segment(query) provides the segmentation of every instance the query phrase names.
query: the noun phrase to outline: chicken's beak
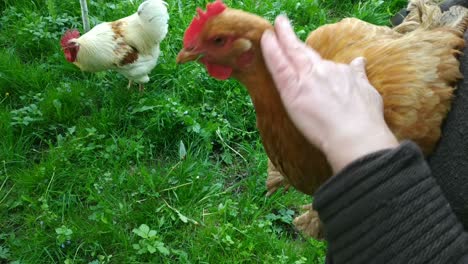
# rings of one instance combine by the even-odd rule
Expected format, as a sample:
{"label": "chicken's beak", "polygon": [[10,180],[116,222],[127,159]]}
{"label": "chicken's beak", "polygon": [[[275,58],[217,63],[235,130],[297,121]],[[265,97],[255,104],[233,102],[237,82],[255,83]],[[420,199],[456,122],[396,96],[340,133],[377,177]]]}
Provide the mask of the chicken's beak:
{"label": "chicken's beak", "polygon": [[187,63],[188,62],[197,60],[202,55],[198,52],[192,51],[187,51],[186,49],[182,49],[177,56],[176,61],[179,64]]}

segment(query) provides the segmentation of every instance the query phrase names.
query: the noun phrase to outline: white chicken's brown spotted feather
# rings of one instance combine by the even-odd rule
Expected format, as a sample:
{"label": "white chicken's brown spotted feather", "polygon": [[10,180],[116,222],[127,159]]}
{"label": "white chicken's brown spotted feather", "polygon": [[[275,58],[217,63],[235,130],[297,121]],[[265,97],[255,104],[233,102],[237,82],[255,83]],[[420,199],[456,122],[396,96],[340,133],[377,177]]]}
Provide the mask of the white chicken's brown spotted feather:
{"label": "white chicken's brown spotted feather", "polygon": [[119,64],[119,66],[122,66],[127,64],[131,64],[138,60],[139,54],[137,50],[133,47],[130,46],[131,50],[126,53],[122,58],[122,59]]}

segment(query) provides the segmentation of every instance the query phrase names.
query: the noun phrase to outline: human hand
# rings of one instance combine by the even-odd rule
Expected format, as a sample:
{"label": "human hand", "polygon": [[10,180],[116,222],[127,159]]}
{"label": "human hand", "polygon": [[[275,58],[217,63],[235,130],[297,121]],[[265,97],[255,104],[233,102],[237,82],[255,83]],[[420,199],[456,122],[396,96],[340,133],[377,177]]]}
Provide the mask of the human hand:
{"label": "human hand", "polygon": [[263,34],[261,42],[264,58],[282,99],[284,105],[290,117],[297,127],[309,141],[323,151],[327,157],[335,173],[339,171],[353,161],[363,156],[379,150],[396,147],[399,143],[385,122],[383,114],[383,104],[381,96],[368,81],[365,70],[365,59],[357,58],[349,65],[336,63],[322,59],[320,55],[297,38],[287,18],[280,16],[275,21],[275,32],[267,31]]}

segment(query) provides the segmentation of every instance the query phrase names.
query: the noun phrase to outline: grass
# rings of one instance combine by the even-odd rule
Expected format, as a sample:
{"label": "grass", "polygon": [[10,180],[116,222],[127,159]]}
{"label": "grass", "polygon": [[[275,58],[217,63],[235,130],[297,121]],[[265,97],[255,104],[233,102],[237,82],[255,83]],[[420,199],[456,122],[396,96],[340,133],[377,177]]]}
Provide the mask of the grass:
{"label": "grass", "polygon": [[[74,27],[81,28],[79,1],[35,0],[5,0],[0,6],[0,136],[0,263],[285,263],[324,263],[325,243],[302,237],[292,228],[292,219],[300,213],[299,206],[310,202],[311,198],[294,191],[265,198],[266,159],[255,125],[255,114],[246,90],[234,80],[220,82],[208,77],[204,69],[196,64],[177,66],[174,58],[181,46],[183,32],[193,17],[196,6],[205,6],[205,1],[168,0],[171,17],[169,34],[162,46],[163,53],[144,94],[127,90],[125,78],[114,72],[91,74],[81,72],[73,65],[66,62],[57,41],[66,28]],[[252,11],[271,20],[280,13],[285,13],[291,18],[300,37],[304,39],[308,32],[323,24],[334,22],[346,16],[354,16],[377,24],[386,25],[391,14],[406,4],[402,0],[334,1],[302,0],[228,1],[230,6]],[[126,16],[136,9],[140,1],[118,1],[90,0],[89,5],[92,25]]]}

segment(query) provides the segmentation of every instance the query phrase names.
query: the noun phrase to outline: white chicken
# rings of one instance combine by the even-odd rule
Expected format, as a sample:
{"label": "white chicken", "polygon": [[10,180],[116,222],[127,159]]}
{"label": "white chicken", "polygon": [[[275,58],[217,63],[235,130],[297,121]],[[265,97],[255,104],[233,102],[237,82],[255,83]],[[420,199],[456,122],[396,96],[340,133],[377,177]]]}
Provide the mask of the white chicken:
{"label": "white chicken", "polygon": [[78,30],[68,30],[61,39],[61,43],[66,59],[79,67],[82,71],[93,72],[108,70],[114,70],[125,76],[129,81],[129,89],[133,81],[139,84],[140,92],[144,89],[143,85],[151,80],[148,75],[156,65],[160,52],[160,43],[167,36],[169,16],[167,9],[167,2],[160,0],[147,0],[139,5],[137,12],[127,17],[111,22],[104,22],[97,25],[88,32],[81,36]]}

